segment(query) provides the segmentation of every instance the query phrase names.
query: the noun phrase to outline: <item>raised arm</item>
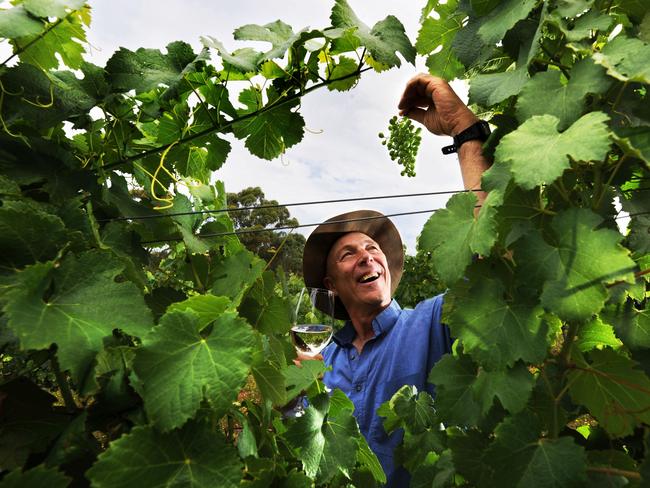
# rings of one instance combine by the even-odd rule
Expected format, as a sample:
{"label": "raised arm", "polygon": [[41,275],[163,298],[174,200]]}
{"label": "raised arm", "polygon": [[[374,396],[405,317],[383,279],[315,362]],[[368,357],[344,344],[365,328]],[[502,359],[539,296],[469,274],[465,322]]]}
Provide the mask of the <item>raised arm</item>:
{"label": "raised arm", "polygon": [[[401,115],[408,117],[422,124],[431,132],[437,135],[455,136],[475,123],[479,120],[459,97],[445,80],[426,74],[419,74],[411,79],[407,84],[398,105]],[[482,150],[482,142],[478,140],[473,140],[463,143],[458,151],[459,162],[465,190],[480,190],[482,173],[489,167],[489,163],[483,155]],[[479,204],[485,199],[485,193],[477,192]]]}

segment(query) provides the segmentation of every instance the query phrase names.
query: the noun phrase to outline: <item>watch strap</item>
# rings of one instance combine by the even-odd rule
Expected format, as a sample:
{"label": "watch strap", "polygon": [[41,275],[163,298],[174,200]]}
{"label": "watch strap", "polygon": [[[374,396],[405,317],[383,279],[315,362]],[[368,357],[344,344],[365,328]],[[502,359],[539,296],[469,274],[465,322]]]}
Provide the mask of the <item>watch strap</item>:
{"label": "watch strap", "polygon": [[457,152],[461,145],[466,142],[472,140],[480,140],[484,143],[491,133],[488,122],[483,121],[479,121],[469,127],[453,137],[454,143],[448,146],[444,146],[442,149],[443,154],[451,154]]}

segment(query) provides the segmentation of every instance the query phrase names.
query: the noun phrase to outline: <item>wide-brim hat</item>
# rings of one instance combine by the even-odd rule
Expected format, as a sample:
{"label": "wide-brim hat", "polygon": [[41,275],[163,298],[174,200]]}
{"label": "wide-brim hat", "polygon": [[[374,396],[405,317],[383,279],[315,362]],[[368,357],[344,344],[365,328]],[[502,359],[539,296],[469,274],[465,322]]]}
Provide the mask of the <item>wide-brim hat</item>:
{"label": "wide-brim hat", "polygon": [[[324,279],[326,275],[326,267],[327,257],[332,246],[342,236],[351,232],[360,232],[366,234],[378,243],[386,258],[391,277],[391,296],[395,291],[402,276],[404,257],[402,241],[397,229],[390,219],[379,212],[371,210],[360,210],[341,214],[331,218],[318,226],[311,234],[305,244],[303,255],[303,275],[306,286],[324,288]],[[340,299],[336,297],[333,317],[337,319],[346,320],[350,317]],[[316,303],[316,308],[328,314],[327,305]]]}

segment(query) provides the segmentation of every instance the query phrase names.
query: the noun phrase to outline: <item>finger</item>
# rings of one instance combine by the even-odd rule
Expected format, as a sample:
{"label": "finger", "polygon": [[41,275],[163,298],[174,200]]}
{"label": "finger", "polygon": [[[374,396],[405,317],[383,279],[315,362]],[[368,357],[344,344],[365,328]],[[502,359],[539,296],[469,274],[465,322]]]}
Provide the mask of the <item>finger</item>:
{"label": "finger", "polygon": [[409,80],[407,83],[399,103],[398,106],[399,108],[404,103],[408,103],[408,101],[414,98],[426,97],[426,93],[427,75],[419,74]]}
{"label": "finger", "polygon": [[426,108],[432,105],[432,99],[425,96],[415,96],[399,102],[398,109],[406,110],[417,107],[422,108]]}
{"label": "finger", "polygon": [[401,110],[399,115],[407,117],[413,120],[422,124],[423,123],[426,111],[420,108],[415,107],[407,110]]}

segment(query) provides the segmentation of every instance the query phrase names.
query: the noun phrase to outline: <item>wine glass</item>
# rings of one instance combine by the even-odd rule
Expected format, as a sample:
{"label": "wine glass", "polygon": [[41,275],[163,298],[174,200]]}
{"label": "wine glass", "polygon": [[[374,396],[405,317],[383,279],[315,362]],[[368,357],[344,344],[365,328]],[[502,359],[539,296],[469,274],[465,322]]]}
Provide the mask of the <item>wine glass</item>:
{"label": "wine glass", "polygon": [[303,287],[298,298],[292,317],[291,338],[300,359],[314,359],[328,345],[333,333],[335,297],[330,290],[321,288]]}
{"label": "wine glass", "polygon": [[[298,297],[292,316],[292,326],[290,332],[291,338],[298,355],[299,360],[315,359],[327,345],[332,337],[334,320],[333,316],[335,300],[334,294],[330,290],[310,287],[303,287]],[[300,417],[305,414],[306,399],[305,395],[300,395],[289,403],[283,411],[283,418],[293,418]]]}

